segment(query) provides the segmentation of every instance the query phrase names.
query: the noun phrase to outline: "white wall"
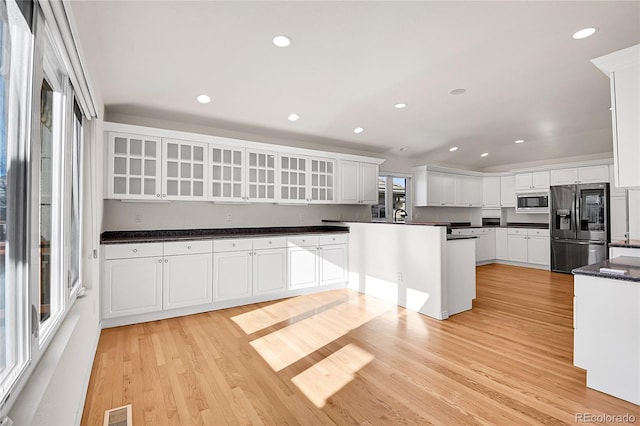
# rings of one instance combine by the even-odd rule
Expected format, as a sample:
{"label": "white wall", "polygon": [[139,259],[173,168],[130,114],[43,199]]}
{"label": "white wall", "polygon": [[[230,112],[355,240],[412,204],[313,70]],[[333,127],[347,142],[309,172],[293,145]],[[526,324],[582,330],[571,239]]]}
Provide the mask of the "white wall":
{"label": "white wall", "polygon": [[469,222],[473,224],[481,224],[481,208],[472,209],[474,208],[454,207],[414,207],[412,221],[417,222]]}

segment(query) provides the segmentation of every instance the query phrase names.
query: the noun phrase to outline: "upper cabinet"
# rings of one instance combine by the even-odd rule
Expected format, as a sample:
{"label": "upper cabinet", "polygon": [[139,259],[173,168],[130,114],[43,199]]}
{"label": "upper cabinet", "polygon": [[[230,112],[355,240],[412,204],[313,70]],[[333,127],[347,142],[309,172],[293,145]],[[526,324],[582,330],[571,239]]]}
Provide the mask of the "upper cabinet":
{"label": "upper cabinet", "polygon": [[238,203],[250,202],[293,203],[307,204],[314,203],[376,204],[378,200],[377,184],[379,165],[384,161],[374,158],[309,150],[201,135],[113,123],[105,123],[106,139],[106,198],[126,200],[196,200]]}
{"label": "upper cabinet", "polygon": [[466,207],[482,207],[483,199],[483,188],[482,177],[473,175],[465,175],[436,170],[431,169],[431,165],[413,168],[414,205],[419,206],[443,206]]}
{"label": "upper cabinet", "polygon": [[509,175],[505,176],[500,176],[500,203],[501,207],[515,207],[516,200],[515,191],[515,175]]}
{"label": "upper cabinet", "polygon": [[340,202],[344,204],[378,204],[378,178],[379,168],[378,164],[346,160],[340,160]]}
{"label": "upper cabinet", "polygon": [[482,177],[465,175],[455,175],[455,205],[462,207],[482,207],[483,201],[483,186]]}
{"label": "upper cabinet", "polygon": [[550,177],[549,176],[549,171],[542,171],[538,172],[532,172],[516,174],[515,177],[515,191],[540,190],[548,190],[549,188]]}
{"label": "upper cabinet", "polygon": [[615,183],[618,188],[640,188],[640,137],[640,44],[592,60],[591,62],[610,78],[613,143],[615,174]]}
{"label": "upper cabinet", "polygon": [[492,208],[497,208],[501,207],[501,194],[500,190],[501,184],[501,177],[497,176],[486,176],[482,178],[482,199],[483,207]]}
{"label": "upper cabinet", "polygon": [[550,175],[550,181],[551,185],[561,185],[587,183],[600,183],[609,182],[609,166],[605,164],[603,165],[599,165],[582,167],[551,170]]}
{"label": "upper cabinet", "polygon": [[162,200],[162,183],[161,172],[162,168],[161,155],[162,150],[160,138],[120,133],[109,133],[107,145],[108,153],[107,187],[108,198]]}

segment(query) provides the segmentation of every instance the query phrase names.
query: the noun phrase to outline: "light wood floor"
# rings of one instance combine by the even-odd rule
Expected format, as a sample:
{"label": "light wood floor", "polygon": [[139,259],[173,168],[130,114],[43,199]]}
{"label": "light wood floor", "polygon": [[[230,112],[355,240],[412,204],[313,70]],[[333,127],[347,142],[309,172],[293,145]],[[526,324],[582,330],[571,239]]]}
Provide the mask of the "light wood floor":
{"label": "light wood floor", "polygon": [[576,413],[607,414],[634,414],[640,425],[640,407],[585,387],[585,372],[572,366],[572,276],[499,264],[477,267],[477,297],[473,309],[441,322],[348,290],[341,290],[148,323],[103,330],[96,355],[82,421],[83,425],[102,425],[104,410],[132,403],[134,425],[152,424],[157,425],[295,424],[312,425],[335,424],[435,424],[439,425],[482,424],[511,425],[576,423]]}

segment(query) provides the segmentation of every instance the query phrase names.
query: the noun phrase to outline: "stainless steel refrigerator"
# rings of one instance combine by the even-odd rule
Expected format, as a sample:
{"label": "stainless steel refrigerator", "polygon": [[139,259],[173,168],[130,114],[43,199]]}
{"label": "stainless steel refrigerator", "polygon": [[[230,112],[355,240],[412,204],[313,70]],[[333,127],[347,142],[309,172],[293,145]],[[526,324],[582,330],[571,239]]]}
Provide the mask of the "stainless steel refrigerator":
{"label": "stainless steel refrigerator", "polygon": [[552,186],[550,190],[551,270],[557,272],[571,273],[572,269],[590,264],[597,263],[608,258],[608,248],[607,244],[610,238],[609,213],[609,183],[587,184]]}

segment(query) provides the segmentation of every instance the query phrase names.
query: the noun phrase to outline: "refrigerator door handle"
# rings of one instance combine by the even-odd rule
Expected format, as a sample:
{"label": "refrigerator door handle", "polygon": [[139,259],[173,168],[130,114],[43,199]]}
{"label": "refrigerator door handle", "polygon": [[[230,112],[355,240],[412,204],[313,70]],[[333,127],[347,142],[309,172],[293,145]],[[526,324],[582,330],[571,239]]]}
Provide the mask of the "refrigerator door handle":
{"label": "refrigerator door handle", "polygon": [[555,242],[572,244],[581,245],[604,245],[607,243],[604,241],[593,241],[581,240],[565,239],[561,239],[557,237],[552,240]]}

